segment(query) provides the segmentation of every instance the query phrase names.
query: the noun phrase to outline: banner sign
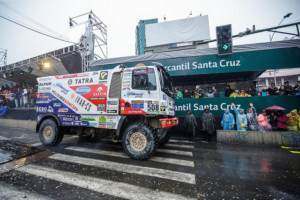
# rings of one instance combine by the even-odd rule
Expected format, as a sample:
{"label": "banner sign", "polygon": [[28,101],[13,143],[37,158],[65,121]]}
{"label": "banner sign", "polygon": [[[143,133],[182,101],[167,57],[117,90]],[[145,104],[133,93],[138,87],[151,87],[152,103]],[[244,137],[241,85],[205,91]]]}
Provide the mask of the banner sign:
{"label": "banner sign", "polygon": [[300,96],[262,96],[258,97],[246,97],[232,98],[228,97],[212,98],[188,99],[176,99],[175,104],[176,116],[180,117],[181,116],[185,116],[187,110],[191,110],[195,116],[201,116],[207,107],[215,116],[223,116],[225,109],[230,109],[233,114],[233,111],[231,106],[232,102],[238,107],[236,108],[241,108],[245,110],[245,113],[248,108],[250,108],[249,103],[253,103],[257,111],[257,113],[261,113],[263,109],[275,105],[282,107],[286,109],[286,113],[294,109],[300,109]]}
{"label": "banner sign", "polygon": [[[270,69],[298,68],[300,67],[300,48],[285,48],[281,49],[277,49],[256,51],[251,51],[245,52],[235,53],[228,55],[218,56],[217,54],[191,57],[181,57],[168,59],[158,60],[135,62],[122,63],[129,67],[133,67],[139,63],[143,63],[146,65],[152,65],[152,62],[154,61],[162,63],[171,76],[183,76],[190,75],[207,74],[224,73],[237,72],[256,71],[260,71]],[[106,65],[91,67],[91,71],[95,71],[103,69],[111,69],[115,67],[120,64],[109,64],[111,65]]]}

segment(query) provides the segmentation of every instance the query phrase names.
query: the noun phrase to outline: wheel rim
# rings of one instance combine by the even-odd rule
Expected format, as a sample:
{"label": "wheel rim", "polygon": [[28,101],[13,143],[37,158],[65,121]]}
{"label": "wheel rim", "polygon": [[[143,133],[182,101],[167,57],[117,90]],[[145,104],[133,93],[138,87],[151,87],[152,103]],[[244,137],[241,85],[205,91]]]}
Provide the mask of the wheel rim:
{"label": "wheel rim", "polygon": [[53,136],[53,128],[50,126],[45,126],[45,128],[43,130],[43,135],[45,139],[50,140]]}
{"label": "wheel rim", "polygon": [[146,148],[147,140],[145,136],[140,132],[136,132],[132,134],[130,138],[130,146],[136,151],[141,151],[145,149]]}

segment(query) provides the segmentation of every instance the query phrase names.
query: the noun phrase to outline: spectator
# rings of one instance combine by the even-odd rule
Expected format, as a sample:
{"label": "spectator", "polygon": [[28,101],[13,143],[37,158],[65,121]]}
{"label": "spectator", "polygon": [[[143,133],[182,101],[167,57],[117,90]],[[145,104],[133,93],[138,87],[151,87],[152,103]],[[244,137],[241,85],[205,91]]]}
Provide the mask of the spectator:
{"label": "spectator", "polygon": [[29,94],[30,106],[33,107],[35,106],[36,93],[34,91],[32,87],[29,89]]}
{"label": "spectator", "polygon": [[267,91],[266,96],[270,96],[270,93],[268,92]]}
{"label": "spectator", "polygon": [[247,92],[245,93],[247,93],[251,96],[256,96],[256,91],[251,87],[249,87]]}
{"label": "spectator", "polygon": [[293,90],[292,86],[289,85],[289,81],[287,81],[283,84],[285,85],[285,89],[286,95],[293,95]]}
{"label": "spectator", "polygon": [[287,129],[287,123],[286,125],[287,121],[287,116],[283,111],[279,111],[278,113],[277,124],[277,130],[280,131],[286,131]]}
{"label": "spectator", "polygon": [[247,112],[247,116],[248,126],[249,130],[254,131],[263,131],[262,127],[260,126],[258,122],[256,110],[252,103],[250,103],[250,108],[248,108]]}
{"label": "spectator", "polygon": [[300,96],[300,86],[296,87],[296,85],[294,88],[294,92],[296,96]]}
{"label": "spectator", "polygon": [[263,93],[259,92],[258,91],[257,96],[262,96],[262,94]]}
{"label": "spectator", "polygon": [[295,90],[293,91],[298,92],[298,90],[300,86],[300,81],[299,81],[295,84],[294,89]]}
{"label": "spectator", "polygon": [[272,111],[269,117],[270,121],[271,122],[269,122],[272,128],[272,131],[276,131],[277,129],[277,115],[276,117],[275,112]]}
{"label": "spectator", "polygon": [[190,138],[193,142],[195,139],[195,135],[197,124],[195,116],[191,113],[191,110],[188,110],[184,120],[184,125],[183,123],[186,133],[187,131],[187,136],[188,134]]}
{"label": "spectator", "polygon": [[265,89],[264,89],[261,91],[262,95],[263,96],[267,96],[268,91]]}
{"label": "spectator", "polygon": [[272,129],[271,125],[269,123],[270,119],[267,118],[266,111],[264,111],[257,117],[258,119],[259,124],[263,129],[265,131],[271,131]]}
{"label": "spectator", "polygon": [[239,96],[239,90],[235,90],[234,92],[230,94],[230,98],[231,97],[235,98]]}
{"label": "spectator", "polygon": [[278,95],[281,96],[288,95],[286,93],[285,86],[283,85],[281,85],[279,90],[278,91]]}
{"label": "spectator", "polygon": [[246,93],[245,94],[245,90],[241,90],[241,93],[237,96],[240,97],[251,97],[251,95],[250,95]]}
{"label": "spectator", "polygon": [[20,108],[24,107],[23,96],[22,89],[19,88],[18,90],[19,92],[19,97],[18,97],[20,101]]}
{"label": "spectator", "polygon": [[26,107],[27,107],[28,103],[29,105],[28,96],[28,91],[25,87],[25,89],[23,89],[22,98],[24,106],[23,104],[23,106]]}
{"label": "spectator", "polygon": [[213,86],[211,90],[210,88],[206,94],[206,98],[214,98],[215,96],[216,90],[214,86]]}
{"label": "spectator", "polygon": [[192,97],[191,94],[187,88],[184,90],[183,97],[184,98],[191,98]]}
{"label": "spectator", "polygon": [[201,89],[200,85],[197,85],[195,89],[194,96],[194,98],[203,98],[204,96],[203,90]]}
{"label": "spectator", "polygon": [[299,115],[297,114],[297,110],[295,109],[291,111],[287,116],[287,130],[293,132],[298,132],[299,128]]}
{"label": "spectator", "polygon": [[275,83],[271,83],[270,87],[265,91],[269,92],[270,96],[272,96],[277,95],[278,91],[278,89],[279,88],[275,87]]}
{"label": "spectator", "polygon": [[236,116],[236,122],[237,130],[242,131],[247,131],[247,116],[245,114],[243,109],[239,109],[238,111],[234,103],[232,103],[232,108],[233,106]]}
{"label": "spectator", "polygon": [[234,130],[235,121],[234,118],[233,114],[231,114],[229,109],[226,109],[224,112],[223,119],[222,117],[221,125],[223,128],[223,130]]}
{"label": "spectator", "polygon": [[13,105],[15,100],[15,95],[10,89],[8,96],[8,98],[9,102],[7,103],[9,103],[8,106],[9,107],[16,107]]}
{"label": "spectator", "polygon": [[19,103],[20,100],[19,95],[20,95],[18,91],[18,90],[14,93],[15,95],[15,108],[19,108],[20,106],[20,101]]}
{"label": "spectator", "polygon": [[215,124],[215,118],[213,114],[206,108],[205,111],[201,117],[202,127],[201,125],[201,130],[204,132],[205,136],[205,140],[207,141],[211,141],[212,139],[212,137],[216,129]]}
{"label": "spectator", "polygon": [[230,85],[226,85],[225,93],[225,97],[229,97],[234,91],[235,90],[231,89]]}

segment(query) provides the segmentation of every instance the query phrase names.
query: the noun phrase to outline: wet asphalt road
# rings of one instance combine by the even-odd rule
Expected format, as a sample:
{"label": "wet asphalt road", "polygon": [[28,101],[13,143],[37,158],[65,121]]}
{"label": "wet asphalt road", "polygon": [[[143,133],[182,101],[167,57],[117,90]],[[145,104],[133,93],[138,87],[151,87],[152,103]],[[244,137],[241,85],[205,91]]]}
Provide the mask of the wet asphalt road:
{"label": "wet asphalt road", "polygon": [[[26,130],[0,127],[0,177],[0,199],[300,199],[300,154],[293,154],[289,150],[278,147],[263,147],[231,145],[224,145],[213,142],[208,143],[180,141],[172,140],[164,147],[160,148],[155,156],[148,161],[136,161],[128,158],[122,151],[121,143],[113,143],[109,140],[97,141],[92,141],[88,139],[80,139],[75,136],[66,136],[61,144],[56,147],[46,148],[40,145],[38,137],[34,132]],[[12,168],[16,166],[7,164],[16,163],[21,167],[3,173],[4,166]],[[34,148],[25,144],[33,144]],[[17,160],[25,162],[13,162]],[[15,160],[10,162],[6,160]]]}

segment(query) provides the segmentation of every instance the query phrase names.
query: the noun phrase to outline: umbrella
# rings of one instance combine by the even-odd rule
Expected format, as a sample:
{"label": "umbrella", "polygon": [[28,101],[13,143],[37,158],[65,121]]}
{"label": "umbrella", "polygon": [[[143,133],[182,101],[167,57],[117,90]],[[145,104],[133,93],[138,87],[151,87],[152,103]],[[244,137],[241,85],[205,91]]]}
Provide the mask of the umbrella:
{"label": "umbrella", "polygon": [[274,106],[267,107],[265,110],[286,110],[286,109],[279,106],[274,105]]}

